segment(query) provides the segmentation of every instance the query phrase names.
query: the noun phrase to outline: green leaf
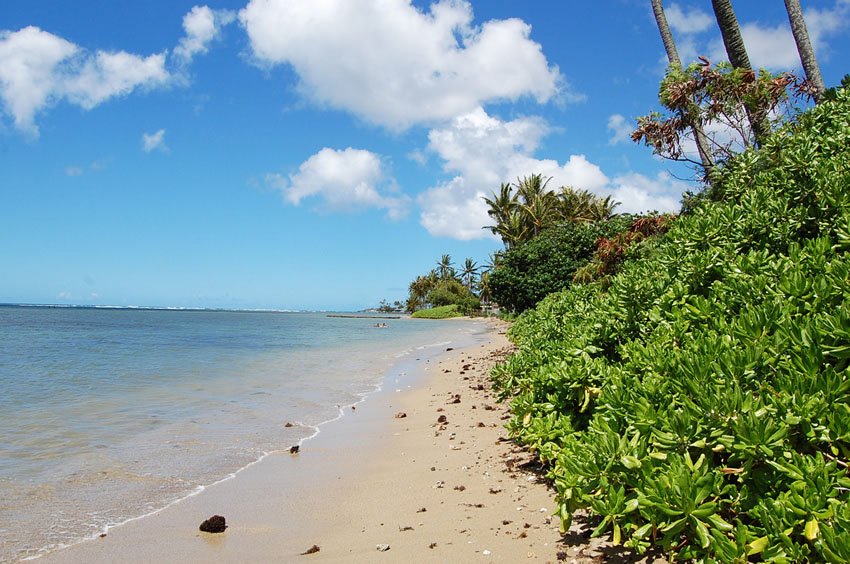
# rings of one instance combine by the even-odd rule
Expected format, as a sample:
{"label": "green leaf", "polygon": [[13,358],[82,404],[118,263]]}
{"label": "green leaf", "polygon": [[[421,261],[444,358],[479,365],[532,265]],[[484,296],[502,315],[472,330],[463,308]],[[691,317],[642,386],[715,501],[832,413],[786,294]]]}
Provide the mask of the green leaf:
{"label": "green leaf", "polygon": [[704,549],[708,547],[710,543],[710,537],[707,529],[704,523],[698,519],[692,518],[694,525],[696,534],[702,548]]}
{"label": "green leaf", "polygon": [[804,531],[804,535],[809,541],[813,541],[818,537],[819,533],[819,525],[817,519],[813,519],[805,523]]}
{"label": "green leaf", "polygon": [[759,554],[765,550],[769,545],[769,541],[767,536],[763,536],[753,541],[746,546],[750,547],[747,553],[748,556]]}
{"label": "green leaf", "polygon": [[639,459],[633,456],[628,455],[621,457],[621,462],[627,469],[633,470],[641,467],[641,463]]}

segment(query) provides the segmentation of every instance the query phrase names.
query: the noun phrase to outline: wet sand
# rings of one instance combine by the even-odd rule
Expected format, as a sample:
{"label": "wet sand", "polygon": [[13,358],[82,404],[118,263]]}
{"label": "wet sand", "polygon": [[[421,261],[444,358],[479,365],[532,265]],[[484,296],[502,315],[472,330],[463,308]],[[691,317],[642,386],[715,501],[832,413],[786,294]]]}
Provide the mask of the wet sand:
{"label": "wet sand", "polygon": [[[320,435],[304,444],[297,455],[279,451],[240,472],[235,478],[217,484],[158,513],[110,529],[107,535],[53,553],[40,560],[48,562],[420,562],[600,561],[599,543],[585,543],[586,527],[563,537],[558,532],[558,518],[552,517],[554,492],[547,486],[529,454],[505,439],[506,408],[494,400],[489,385],[489,369],[509,348],[504,325],[494,323],[489,343],[462,350],[449,350],[436,361],[410,359],[414,376],[388,374],[384,389],[354,408],[348,407],[344,417],[323,427]],[[215,513],[227,517],[228,529],[222,534],[199,533],[198,524]]]}

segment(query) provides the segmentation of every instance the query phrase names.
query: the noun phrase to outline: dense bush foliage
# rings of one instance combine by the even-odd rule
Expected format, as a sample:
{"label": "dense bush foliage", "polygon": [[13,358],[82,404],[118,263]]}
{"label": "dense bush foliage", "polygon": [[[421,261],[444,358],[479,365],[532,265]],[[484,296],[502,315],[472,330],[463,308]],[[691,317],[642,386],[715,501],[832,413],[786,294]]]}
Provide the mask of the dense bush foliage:
{"label": "dense bush foliage", "polygon": [[662,237],[645,243],[640,258],[626,261],[608,285],[578,285],[546,299],[519,318],[510,332],[519,350],[492,375],[503,396],[512,398],[511,433],[551,465],[561,517],[566,526],[575,510],[587,509],[599,519],[596,534],[611,533],[614,541],[644,552],[652,544],[674,557],[723,561],[850,561],[850,272],[850,94],[844,89],[771,137],[760,151],[748,151],[731,160],[720,174],[713,201],[701,200]]}
{"label": "dense bush foliage", "polygon": [[632,222],[631,216],[623,215],[610,220],[592,223],[567,223],[547,229],[526,243],[508,249],[501,256],[498,266],[490,275],[490,289],[493,300],[509,311],[523,311],[534,306],[548,294],[562,290],[570,285],[576,270],[588,263],[596,250],[598,240],[626,230]]}
{"label": "dense bush foliage", "polygon": [[419,319],[444,319],[463,316],[464,315],[459,309],[458,305],[446,305],[442,306],[419,310],[413,313],[411,317]]}

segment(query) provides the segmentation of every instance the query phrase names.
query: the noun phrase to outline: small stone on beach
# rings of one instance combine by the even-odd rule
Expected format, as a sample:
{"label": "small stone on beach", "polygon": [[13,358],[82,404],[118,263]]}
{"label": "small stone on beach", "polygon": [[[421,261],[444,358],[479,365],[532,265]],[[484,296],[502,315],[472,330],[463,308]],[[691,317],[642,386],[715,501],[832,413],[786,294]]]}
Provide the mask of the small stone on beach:
{"label": "small stone on beach", "polygon": [[308,555],[316,553],[320,551],[320,547],[319,546],[314,544],[314,545],[309,548],[304,552],[299,554],[302,555]]}
{"label": "small stone on beach", "polygon": [[389,550],[390,550],[390,545],[386,544],[379,544],[377,545],[376,546],[376,550],[380,552],[385,552]]}
{"label": "small stone on beach", "polygon": [[394,417],[398,419],[405,418],[407,417],[407,414],[404,412],[397,412]]}
{"label": "small stone on beach", "polygon": [[290,454],[295,454],[299,453],[300,449],[300,446],[298,445],[292,445],[289,450]]}
{"label": "small stone on beach", "polygon": [[199,530],[203,532],[214,533],[223,533],[227,527],[225,517],[219,515],[215,515],[201,523]]}

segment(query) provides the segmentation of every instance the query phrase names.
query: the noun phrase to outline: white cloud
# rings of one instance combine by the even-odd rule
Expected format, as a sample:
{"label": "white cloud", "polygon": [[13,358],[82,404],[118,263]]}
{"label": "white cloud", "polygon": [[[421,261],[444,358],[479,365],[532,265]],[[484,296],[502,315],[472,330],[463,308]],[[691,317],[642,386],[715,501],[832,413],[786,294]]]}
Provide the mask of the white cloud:
{"label": "white cloud", "polygon": [[206,6],[195,6],[183,17],[183,26],[185,35],[174,50],[174,54],[183,65],[189,63],[195,55],[206,53],[210,44],[220,33],[222,27],[236,20],[236,12],[224,10],[213,10]]}
{"label": "white cloud", "polygon": [[72,177],[80,176],[85,172],[80,166],[72,165],[65,168],[65,174]]}
{"label": "white cloud", "polygon": [[611,138],[609,140],[609,145],[615,145],[621,143],[627,143],[631,142],[631,134],[635,126],[623,116],[619,114],[614,114],[609,117],[607,127],[612,134]]}
{"label": "white cloud", "polygon": [[70,42],[31,26],[16,32],[0,31],[0,95],[2,99],[4,111],[12,117],[17,128],[34,135],[39,134],[34,122],[35,114],[57,96],[57,88],[62,79],[59,64],[76,53],[79,49]]}
{"label": "white cloud", "polygon": [[80,69],[72,75],[66,76],[62,89],[65,97],[70,101],[79,105],[85,109],[89,110],[110,98],[128,94],[138,87],[147,88],[162,85],[168,81],[170,75],[165,69],[165,54],[159,54],[142,57],[124,52],[109,52],[99,51],[93,56],[87,58]]}
{"label": "white cloud", "polygon": [[[786,21],[774,27],[761,25],[757,23],[749,23],[742,25],[741,30],[752,64],[756,68],[766,68],[777,71],[801,68],[801,64],[793,35],[788,22]],[[850,15],[850,2],[838,1],[834,7],[821,10],[806,10],[804,15],[812,44],[817,54],[827,50],[827,40],[829,36],[846,31]],[[715,51],[722,47],[722,43],[714,45]],[[720,57],[724,57],[726,51],[722,51]]]}
{"label": "white cloud", "polygon": [[[761,22],[740,21],[741,31],[753,68],[767,68],[774,71],[797,69],[801,66],[795,42],[787,18],[774,25],[767,25]],[[712,62],[727,60],[725,49],[713,16],[698,8],[686,9],[677,4],[671,4],[665,11],[671,28],[681,36],[677,38],[677,46],[684,64],[695,61],[697,55],[707,55]],[[820,9],[806,9],[804,14],[811,41],[819,56],[828,52],[828,37],[845,31],[850,11],[850,3],[846,0],[836,0],[832,7]],[[703,32],[711,32],[712,37],[707,40]]]}
{"label": "white cloud", "polygon": [[53,105],[65,101],[89,110],[110,99],[127,95],[136,90],[166,87],[183,80],[182,73],[195,55],[206,52],[210,44],[219,34],[223,26],[236,20],[235,11],[213,10],[206,6],[196,6],[184,16],[183,25],[185,33],[173,51],[179,73],[173,75],[167,68],[167,51],[147,56],[142,56],[122,51],[87,50],[65,39],[33,26],[16,31],[0,30],[0,109],[13,120],[17,129],[34,137],[39,136],[35,119],[38,114]]}
{"label": "white cloud", "polygon": [[707,12],[697,8],[686,9],[675,3],[672,3],[664,10],[670,27],[673,31],[684,34],[690,34],[703,32],[710,28],[715,22],[715,18]]}
{"label": "white cloud", "polygon": [[391,219],[399,219],[407,213],[409,199],[404,196],[385,195],[381,192],[395,192],[394,181],[386,175],[381,158],[373,152],[348,147],[343,150],[324,148],[302,163],[296,173],[290,174],[288,178],[276,173],[266,175],[266,182],[281,191],[287,201],[294,205],[299,205],[302,200],[314,197],[321,199],[328,208],[337,211],[348,211],[356,209],[372,208],[385,209]]}
{"label": "white cloud", "polygon": [[31,25],[16,32],[0,31],[0,98],[4,112],[14,120],[16,128],[33,136],[39,135],[34,118],[39,112],[63,99],[89,110],[109,98],[127,94],[137,88],[159,86],[168,82],[169,74],[164,67],[165,59],[164,53],[143,57],[123,52],[88,52],[66,40]]}
{"label": "white cloud", "polygon": [[480,107],[469,114],[458,118],[445,128],[432,130],[429,135],[429,149],[444,161],[444,171],[454,175],[450,179],[430,188],[420,195],[417,201],[421,209],[420,222],[432,235],[467,240],[492,236],[481,227],[491,224],[482,196],[490,196],[502,182],[514,182],[519,178],[535,173],[552,178],[548,186],[554,189],[566,185],[588,190],[602,196],[611,195],[623,204],[617,211],[676,210],[679,196],[687,185],[670,181],[666,176],[653,180],[637,174],[624,175],[611,179],[584,155],[570,155],[563,164],[553,159],[538,159],[534,155],[540,141],[550,129],[540,118],[521,118],[506,122],[486,114]]}
{"label": "white cloud", "polygon": [[539,44],[530,39],[531,26],[518,19],[492,20],[478,27],[472,25],[473,15],[471,5],[463,0],[442,0],[431,5],[428,13],[420,11],[407,0],[317,0],[307,3],[252,0],[238,15],[249,36],[254,56],[259,63],[267,65],[290,64],[299,76],[299,89],[304,97],[315,103],[349,111],[367,121],[398,130],[415,124],[440,122],[468,112],[486,102],[531,97],[542,103],[559,96],[567,100],[578,98],[566,86],[557,68],[549,65]]}
{"label": "white cloud", "polygon": [[165,129],[160,129],[153,134],[143,133],[142,138],[143,152],[149,153],[155,150],[159,150],[165,152],[169,151],[165,141]]}
{"label": "white cloud", "polygon": [[678,210],[681,195],[686,189],[693,188],[691,184],[677,180],[668,173],[662,172],[653,179],[637,173],[629,173],[615,177],[607,190],[614,200],[622,202],[616,211],[620,213],[638,213],[648,211],[669,212]]}

